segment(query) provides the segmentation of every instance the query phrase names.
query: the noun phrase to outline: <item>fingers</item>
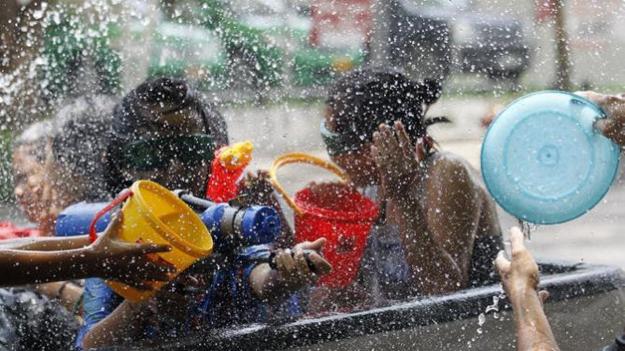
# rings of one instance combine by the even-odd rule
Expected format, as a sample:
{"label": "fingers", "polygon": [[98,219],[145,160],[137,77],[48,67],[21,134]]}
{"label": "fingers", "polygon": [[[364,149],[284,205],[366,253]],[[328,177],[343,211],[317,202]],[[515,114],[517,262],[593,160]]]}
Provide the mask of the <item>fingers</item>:
{"label": "fingers", "polygon": [[397,169],[400,164],[406,159],[404,152],[405,150],[400,151],[400,143],[397,138],[396,133],[387,124],[381,124],[373,136],[373,145],[372,154],[376,163],[380,168],[380,172],[387,173],[385,170]]}
{"label": "fingers", "polygon": [[107,227],[106,228],[103,233],[103,235],[110,235],[116,231],[123,223],[123,214],[121,211],[117,211],[117,212],[111,215],[111,220]]}
{"label": "fingers", "polygon": [[376,147],[375,144],[370,147],[371,154],[376,163],[379,165],[381,161],[380,152],[377,146]]}
{"label": "fingers", "polygon": [[[413,157],[414,153],[412,149],[412,142],[404,126],[399,120],[394,123],[395,134],[397,137],[399,143],[399,147],[401,148],[403,155],[407,158]],[[419,159],[420,162],[423,159]]]}
{"label": "fingers", "polygon": [[379,156],[387,156],[387,153],[390,147],[389,129],[387,125],[383,124],[379,126],[378,131],[374,132],[373,137],[373,145],[377,147]]}
{"label": "fingers", "polygon": [[314,252],[309,254],[308,253],[307,257],[310,262],[315,268],[315,273],[318,275],[324,275],[328,273],[332,270],[332,265],[320,255]]}
{"label": "fingers", "polygon": [[270,178],[269,171],[264,169],[258,169],[257,172],[257,177],[260,179],[268,179]]}
{"label": "fingers", "polygon": [[592,91],[578,91],[573,94],[575,94],[593,102],[599,105],[603,105],[609,96]]}
{"label": "fingers", "polygon": [[121,283],[124,283],[136,289],[146,291],[153,290],[154,284],[146,281],[138,280],[128,280],[124,282]]}
{"label": "fingers", "polygon": [[397,139],[395,134],[389,125],[385,124],[379,125],[379,132],[382,143],[384,147],[384,151],[389,152],[396,152],[399,147],[399,143]]}
{"label": "fingers", "polygon": [[277,270],[283,274],[284,276],[289,277],[293,275],[295,268],[295,263],[292,255],[291,250],[287,249],[285,250],[281,250],[276,254],[275,261]]}
{"label": "fingers", "polygon": [[136,253],[141,254],[158,253],[165,252],[169,252],[173,249],[170,245],[164,244],[159,244],[150,243],[146,244],[137,244],[136,249]]}
{"label": "fingers", "polygon": [[425,143],[422,137],[417,140],[416,149],[416,154],[417,160],[421,166],[423,166],[423,162],[426,158],[427,154],[425,144]]}
{"label": "fingers", "polygon": [[519,253],[525,250],[524,241],[524,235],[521,230],[517,227],[512,227],[510,230],[511,252],[512,256],[514,256]]}
{"label": "fingers", "polygon": [[538,296],[542,306],[544,303],[548,300],[550,296],[549,292],[545,290],[542,290],[538,292]]}
{"label": "fingers", "polygon": [[595,126],[601,133],[605,135],[605,134],[610,132],[610,120],[603,118],[605,119],[600,119],[595,122]]}
{"label": "fingers", "polygon": [[297,276],[300,281],[304,281],[308,282],[313,280],[315,274],[311,271],[309,266],[304,252],[300,250],[294,254],[294,259],[296,266],[296,270]]}
{"label": "fingers", "polygon": [[504,253],[503,251],[499,251],[495,261],[495,265],[500,275],[503,275],[509,273],[511,269],[511,263],[506,257],[505,259]]}
{"label": "fingers", "polygon": [[324,238],[320,238],[312,242],[308,242],[308,241],[301,243],[295,246],[295,250],[310,250],[321,251],[322,249],[325,245],[328,239]]}
{"label": "fingers", "polygon": [[595,128],[602,134],[606,137],[620,144],[621,144],[621,134],[623,133],[622,128],[619,127],[615,120],[608,118],[604,118],[596,121],[595,124]]}
{"label": "fingers", "polygon": [[133,273],[136,275],[137,280],[145,281],[149,280],[158,281],[170,281],[173,277],[172,275],[176,272],[176,268],[174,266],[167,263],[159,262],[158,263],[147,261],[142,261],[144,262],[139,262]]}

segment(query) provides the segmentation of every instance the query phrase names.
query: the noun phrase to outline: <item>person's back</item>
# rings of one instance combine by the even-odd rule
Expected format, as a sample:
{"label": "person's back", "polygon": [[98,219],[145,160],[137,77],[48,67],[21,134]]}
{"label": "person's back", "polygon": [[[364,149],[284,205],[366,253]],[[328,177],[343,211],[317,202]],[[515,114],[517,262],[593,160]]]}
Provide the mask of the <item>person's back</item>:
{"label": "person's back", "polygon": [[[449,164],[447,167],[434,168],[427,177],[429,182],[441,177],[448,177],[452,178],[460,175],[465,179],[457,181],[468,181],[475,194],[475,205],[479,210],[479,215],[476,220],[472,253],[471,258],[471,265],[469,271],[469,286],[478,286],[496,282],[498,278],[493,268],[493,261],[499,251],[503,248],[502,241],[502,233],[495,203],[485,187],[477,170],[472,167],[466,160],[452,153],[439,151],[432,155],[432,160],[428,162]],[[434,190],[430,193],[439,193],[449,189],[435,189],[435,185],[426,187]],[[455,171],[443,170],[455,167]],[[428,196],[436,196],[431,194]],[[461,197],[457,200],[461,201]]]}

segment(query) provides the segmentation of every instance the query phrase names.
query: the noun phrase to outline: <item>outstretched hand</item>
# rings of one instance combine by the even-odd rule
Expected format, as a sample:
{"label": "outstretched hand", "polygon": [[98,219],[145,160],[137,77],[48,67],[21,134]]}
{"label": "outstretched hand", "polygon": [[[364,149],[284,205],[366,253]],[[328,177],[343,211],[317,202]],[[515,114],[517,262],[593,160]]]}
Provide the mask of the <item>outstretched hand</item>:
{"label": "outstretched hand", "polygon": [[415,183],[419,181],[422,175],[426,156],[425,148],[421,139],[416,145],[413,145],[402,123],[397,120],[392,128],[385,124],[380,125],[379,130],[373,134],[373,143],[371,150],[373,157],[377,164],[384,196],[389,199],[398,200],[402,200],[411,188],[415,188]]}
{"label": "outstretched hand", "polygon": [[116,280],[134,287],[144,289],[150,289],[149,281],[167,281],[175,271],[174,266],[162,260],[155,254],[170,251],[171,247],[167,245],[147,243],[130,243],[116,239],[117,235],[123,224],[123,217],[120,211],[113,219],[104,232],[94,243],[89,246],[89,255],[92,259],[88,267],[94,270],[94,275],[102,278]]}
{"label": "outstretched hand", "polygon": [[607,114],[607,118],[597,121],[596,126],[603,134],[621,146],[625,146],[625,95],[606,95],[590,91],[585,91],[574,93],[599,105]]}
{"label": "outstretched hand", "polygon": [[[529,293],[536,293],[539,282],[539,273],[538,266],[533,257],[524,244],[524,236],[519,228],[514,227],[510,229],[511,251],[511,261],[504,257],[504,251],[500,251],[495,262],[497,270],[502,280],[505,292],[511,301],[522,299]],[[548,298],[548,294],[545,290],[538,293],[541,302],[543,302]]]}
{"label": "outstretched hand", "polygon": [[324,259],[320,253],[326,243],[326,238],[321,238],[311,242],[303,242],[293,247],[293,249],[280,250],[276,253],[275,262],[280,279],[287,289],[291,291],[297,290],[315,282],[322,276],[330,272],[332,268],[331,264]]}

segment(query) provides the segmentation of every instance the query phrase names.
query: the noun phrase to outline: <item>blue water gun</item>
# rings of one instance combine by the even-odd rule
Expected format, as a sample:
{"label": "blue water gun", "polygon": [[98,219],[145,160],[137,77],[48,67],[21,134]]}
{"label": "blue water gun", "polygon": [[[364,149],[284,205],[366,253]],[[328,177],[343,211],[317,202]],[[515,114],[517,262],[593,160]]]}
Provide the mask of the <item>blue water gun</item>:
{"label": "blue water gun", "polygon": [[[212,235],[216,251],[222,253],[232,252],[237,248],[247,246],[272,243],[281,233],[281,220],[276,210],[271,207],[254,205],[246,207],[233,206],[227,203],[217,203],[197,197],[187,191],[177,189],[174,193],[198,213],[202,221]],[[106,202],[97,202],[93,203],[81,202],[70,206],[62,211],[57,218],[55,232],[57,236],[67,236],[82,235],[88,233],[91,222],[96,214],[110,203]],[[98,220],[95,227],[97,232],[102,232],[107,226],[111,219],[111,214],[107,213]]]}

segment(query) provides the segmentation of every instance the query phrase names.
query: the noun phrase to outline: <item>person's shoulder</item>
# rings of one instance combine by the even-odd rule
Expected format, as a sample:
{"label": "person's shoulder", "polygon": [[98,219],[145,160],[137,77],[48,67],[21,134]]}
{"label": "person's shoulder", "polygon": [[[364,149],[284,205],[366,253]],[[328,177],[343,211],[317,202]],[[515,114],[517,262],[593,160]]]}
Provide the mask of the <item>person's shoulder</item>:
{"label": "person's shoulder", "polygon": [[452,178],[461,177],[472,177],[476,170],[471,166],[467,160],[460,156],[452,153],[439,151],[432,154],[428,160],[428,176],[437,178],[440,177],[447,178],[451,176]]}

